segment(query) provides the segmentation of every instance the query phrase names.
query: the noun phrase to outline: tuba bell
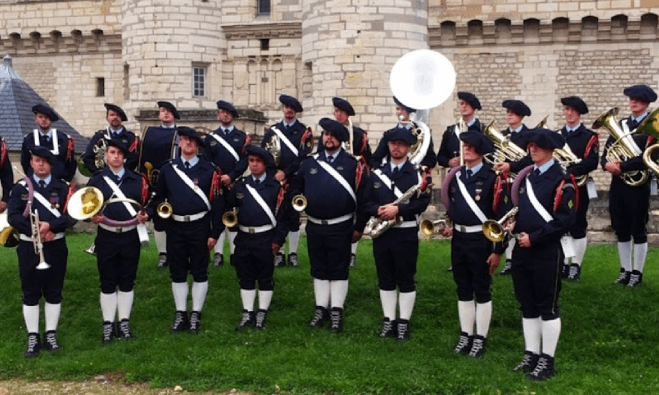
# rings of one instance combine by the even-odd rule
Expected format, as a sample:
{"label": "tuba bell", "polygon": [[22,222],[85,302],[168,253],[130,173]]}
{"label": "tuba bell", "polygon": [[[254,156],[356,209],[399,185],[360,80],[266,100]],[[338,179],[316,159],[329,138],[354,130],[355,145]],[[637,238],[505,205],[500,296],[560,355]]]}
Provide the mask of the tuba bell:
{"label": "tuba bell", "polygon": [[[522,159],[527,155],[526,151],[511,141],[509,137],[504,135],[494,127],[494,121],[491,121],[485,128],[483,132],[493,143],[495,148],[494,152],[490,155],[485,156],[484,159],[488,164],[492,165],[504,162],[516,162]],[[510,176],[514,178],[514,173]]]}
{"label": "tuba bell", "polygon": [[[638,132],[651,136],[658,140],[659,140],[659,108],[650,114],[640,124],[637,129]],[[653,153],[659,148],[659,143],[655,143],[644,151],[642,159],[647,168],[656,175],[659,175],[659,165],[652,158]]]}
{"label": "tuba bell", "polygon": [[[618,108],[614,107],[596,119],[592,126],[593,129],[603,128],[615,139],[614,143],[610,145],[606,151],[606,159],[610,162],[622,162],[642,155],[643,151],[639,148],[633,140],[632,135],[634,131],[627,133],[620,127],[615,117],[618,113]],[[649,175],[647,170],[633,170],[619,175],[626,184],[633,187],[643,185],[647,180]]]}

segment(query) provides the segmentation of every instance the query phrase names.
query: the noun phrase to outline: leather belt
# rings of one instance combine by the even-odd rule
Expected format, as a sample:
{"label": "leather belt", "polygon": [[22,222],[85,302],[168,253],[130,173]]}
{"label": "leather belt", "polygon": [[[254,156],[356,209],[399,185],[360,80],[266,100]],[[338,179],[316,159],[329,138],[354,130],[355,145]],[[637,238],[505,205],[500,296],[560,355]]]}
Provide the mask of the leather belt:
{"label": "leather belt", "polygon": [[332,225],[344,222],[353,218],[353,213],[351,213],[336,218],[328,219],[319,219],[308,215],[308,220],[313,223],[321,225]]}
{"label": "leather belt", "polygon": [[417,221],[412,220],[410,221],[404,221],[400,223],[393,226],[393,228],[413,228],[417,226]]}
{"label": "leather belt", "polygon": [[461,233],[475,233],[482,232],[483,227],[481,226],[483,225],[476,225],[468,226],[464,225],[454,224],[454,226],[453,226],[455,230]]}
{"label": "leather belt", "polygon": [[269,224],[267,225],[252,227],[247,226],[239,225],[239,230],[245,233],[253,234],[266,232],[271,230],[275,227],[271,224]]}
{"label": "leather belt", "polygon": [[171,218],[178,222],[190,222],[198,220],[204,217],[208,212],[209,211],[204,211],[199,213],[191,215],[179,215],[173,214]]}
{"label": "leather belt", "polygon": [[101,223],[97,224],[103,229],[114,233],[122,233],[131,231],[135,229],[136,229],[136,225],[132,225],[123,227],[117,227],[111,226]]}
{"label": "leather belt", "polygon": [[[33,240],[31,236],[23,235],[25,234],[20,234],[19,239],[20,237],[20,240],[29,242],[33,242]],[[58,240],[64,238],[65,234],[64,232],[59,232],[61,233],[56,233],[54,238],[50,241],[52,241]]]}

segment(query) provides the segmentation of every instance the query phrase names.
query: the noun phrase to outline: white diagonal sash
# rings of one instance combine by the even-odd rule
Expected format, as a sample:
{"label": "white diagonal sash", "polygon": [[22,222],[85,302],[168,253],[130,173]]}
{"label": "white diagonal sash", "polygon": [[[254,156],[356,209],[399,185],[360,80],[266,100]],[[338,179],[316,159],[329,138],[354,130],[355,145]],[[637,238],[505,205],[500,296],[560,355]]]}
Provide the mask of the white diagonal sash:
{"label": "white diagonal sash", "polygon": [[634,151],[635,156],[640,156],[643,152],[638,146],[631,135],[632,131],[630,131],[628,124],[627,126],[627,121],[626,119],[621,122],[624,133],[623,137],[621,137],[621,139],[625,139],[632,148]]}
{"label": "white diagonal sash", "polygon": [[398,187],[394,186],[392,189],[392,180],[379,169],[377,169],[373,171],[383,182],[395,195],[399,199],[403,194]]}
{"label": "white diagonal sash", "polygon": [[[57,135],[57,130],[53,128],[54,129],[50,129],[52,132],[53,150],[52,148],[51,153],[55,155],[59,155],[59,145]],[[39,134],[40,134],[38,130],[34,128],[33,133],[34,142],[35,146],[40,146]]]}
{"label": "white diagonal sash", "polygon": [[[141,223],[137,225],[138,235],[142,246],[144,247],[148,246],[149,239],[148,236],[148,232],[145,224]],[[117,184],[113,181],[107,176],[102,176],[106,182],[110,187],[117,198],[122,199],[126,199],[125,194],[120,189]],[[137,214],[137,212],[133,206],[128,202],[124,200],[123,204],[126,209],[131,216],[135,217]]]}
{"label": "white diagonal sash", "polygon": [[320,165],[324,169],[341,184],[354,200],[355,204],[357,204],[357,199],[355,194],[353,190],[349,184],[332,166],[327,163],[323,161],[317,161]]}
{"label": "white diagonal sash", "polygon": [[47,201],[45,197],[38,192],[34,190],[33,195],[33,197],[37,199],[36,200],[40,202],[42,206],[51,212],[56,218],[60,218],[61,217],[61,213],[59,211],[52,207],[51,203]]}
{"label": "white diagonal sash", "polygon": [[472,211],[478,218],[482,223],[486,222],[487,218],[471,196],[463,182],[460,179],[461,172],[459,170],[455,175],[456,180],[460,191],[465,201],[469,206]]}
{"label": "white diagonal sash", "polygon": [[245,184],[246,187],[252,196],[267,215],[270,219],[273,227],[277,225],[277,222],[273,213],[271,209],[256,190],[256,189],[249,185]]}
{"label": "white diagonal sash", "polygon": [[282,141],[296,156],[300,155],[298,150],[292,143],[277,127],[273,126],[272,125],[271,129],[280,139],[281,143]]}
{"label": "white diagonal sash", "polygon": [[197,187],[187,175],[179,169],[178,170],[177,165],[172,165],[172,168],[186,185],[201,198],[209,210],[211,210],[211,206],[209,201],[207,197],[201,189],[201,188]]}
{"label": "white diagonal sash", "polygon": [[239,156],[237,152],[235,150],[226,140],[214,133],[209,134],[220,143],[234,158],[237,162],[239,160]]}

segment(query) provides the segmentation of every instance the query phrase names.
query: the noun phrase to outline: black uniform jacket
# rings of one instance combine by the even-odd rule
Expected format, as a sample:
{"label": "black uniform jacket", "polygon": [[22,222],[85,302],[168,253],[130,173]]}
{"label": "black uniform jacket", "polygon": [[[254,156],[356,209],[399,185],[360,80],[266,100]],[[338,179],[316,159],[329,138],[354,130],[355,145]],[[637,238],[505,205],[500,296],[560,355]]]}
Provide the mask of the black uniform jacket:
{"label": "black uniform jacket", "polygon": [[[455,125],[449,125],[446,129],[443,135],[442,140],[436,159],[439,166],[445,167],[449,167],[449,160],[460,155],[460,141],[455,132]],[[472,125],[468,127],[468,131],[473,131],[482,132],[483,126],[477,118]]]}
{"label": "black uniform jacket", "polygon": [[[248,142],[248,137],[243,131],[239,130],[234,126],[232,130],[226,136],[221,127],[205,137],[205,151],[204,155],[205,159],[213,163],[219,167],[223,174],[227,174],[234,181],[244,173],[248,165],[247,156],[244,149]],[[226,147],[215,138],[223,139],[230,145],[238,156],[238,160]]]}
{"label": "black uniform jacket", "polygon": [[[311,137],[307,138],[305,142],[301,140],[306,130],[306,126],[296,119],[290,128],[285,128],[283,121],[272,126],[279,129],[298,151],[297,156],[285,143],[281,142],[281,157],[277,168],[284,172],[287,179],[290,179],[295,173],[299,167],[301,160],[313,150]],[[271,127],[266,133],[263,139],[261,146],[265,148],[275,134]]]}
{"label": "black uniform jacket", "polygon": [[[67,181],[71,181],[76,173],[77,165],[73,152],[68,161],[66,159],[69,142],[69,136],[59,130],[55,133],[51,133],[55,138],[55,134],[58,142],[58,154],[54,153],[54,142],[51,138],[47,143],[41,135],[41,132],[37,130],[38,139],[38,145],[49,149],[54,154],[56,162],[52,165],[51,172],[52,176],[59,179],[63,179]],[[21,163],[24,173],[28,175],[32,175],[32,169],[30,165],[31,156],[30,149],[35,146],[34,139],[34,131],[25,136],[22,146]],[[51,130],[57,130],[52,127]]]}
{"label": "black uniform jacket", "polygon": [[83,155],[83,162],[85,166],[90,172],[95,173],[100,170],[95,163],[95,159],[94,148],[100,139],[113,140],[119,141],[129,149],[125,158],[125,168],[131,170],[135,170],[137,166],[139,158],[139,148],[135,142],[136,137],[134,133],[122,127],[121,132],[117,134],[110,131],[110,129],[98,130],[92,137]]}
{"label": "black uniform jacket", "polygon": [[[372,152],[367,138],[365,145],[363,142],[365,131],[359,127],[353,125],[353,141],[352,154],[356,156],[360,156],[364,159],[366,164],[370,164],[372,161]],[[317,145],[317,152],[320,152],[324,150],[323,142],[321,137]],[[349,129],[346,125],[347,131]]]}
{"label": "black uniform jacket", "polygon": [[[204,211],[208,211],[208,207],[198,194],[184,182],[174,169],[175,167],[187,175],[192,181],[206,196],[211,204],[211,232],[210,237],[217,239],[224,229],[221,218],[224,210],[224,200],[219,189],[215,196],[210,196],[212,180],[216,169],[213,164],[200,157],[197,164],[186,170],[181,157],[170,161],[162,167],[156,188],[154,198],[147,211],[150,217],[156,215],[156,207],[166,199],[172,206],[174,215],[193,215]],[[170,225],[176,221],[170,218]]]}
{"label": "black uniform jacket", "polygon": [[[101,190],[105,201],[117,197],[103,177],[106,176],[117,185],[124,194],[126,198],[132,199],[143,205],[143,191],[146,181],[142,175],[136,172],[125,169],[121,179],[117,180],[114,174],[108,166],[106,168],[94,174],[90,179],[87,185],[95,187]],[[123,203],[115,203],[107,205],[103,211],[103,215],[110,219],[118,221],[125,221],[134,218],[128,211]],[[134,207],[135,211],[139,211],[139,207]]]}
{"label": "black uniform jacket", "polygon": [[[375,169],[384,165],[388,159],[389,153],[388,145],[390,132],[396,129],[392,129],[385,131],[375,151],[371,156],[370,167]],[[437,158],[434,152],[434,144],[431,135],[430,137],[430,142],[426,153],[421,161],[420,166],[423,168],[433,169],[437,163]]]}
{"label": "black uniform jacket", "polygon": [[[623,173],[639,170],[645,170],[647,169],[642,160],[642,155],[639,155],[625,161],[621,161],[620,166]],[[653,141],[649,139],[649,136],[643,134],[635,133],[632,136],[634,141],[641,151],[644,151]],[[603,169],[609,161],[607,158],[607,152],[616,139],[610,136],[607,140],[600,162]],[[622,184],[623,182],[622,178],[618,176],[614,176],[612,179],[612,185],[618,184]],[[628,124],[633,118],[630,116],[627,120]],[[647,183],[641,184],[646,186]],[[622,121],[620,123],[622,126]]]}
{"label": "black uniform jacket", "polygon": [[[572,132],[568,133],[566,127],[563,127],[560,132],[565,138],[568,145],[574,154],[582,159],[580,163],[569,166],[566,171],[567,175],[581,176],[589,173],[597,168],[599,156],[599,142],[598,135],[581,124],[579,128]],[[588,153],[586,155],[586,149],[588,149]]]}
{"label": "black uniform jacket", "polygon": [[[8,152],[3,138],[0,136],[0,184],[2,188],[2,192],[1,201],[7,202],[14,182],[12,166],[10,161]],[[2,162],[4,157],[4,163]]]}

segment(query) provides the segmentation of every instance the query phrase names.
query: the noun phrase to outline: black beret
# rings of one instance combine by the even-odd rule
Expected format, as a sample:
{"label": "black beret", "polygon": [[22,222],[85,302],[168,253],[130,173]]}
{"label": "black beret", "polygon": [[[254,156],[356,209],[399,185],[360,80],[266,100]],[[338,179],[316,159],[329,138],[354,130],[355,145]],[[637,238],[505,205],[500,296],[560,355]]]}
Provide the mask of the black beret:
{"label": "black beret", "polygon": [[458,99],[462,100],[468,103],[473,109],[477,110],[481,110],[482,108],[481,104],[477,97],[473,94],[469,92],[458,92]]}
{"label": "black beret", "polygon": [[344,142],[349,140],[349,133],[345,126],[339,122],[328,118],[322,118],[318,123],[325,132],[333,134],[340,142]]}
{"label": "black beret", "polygon": [[234,118],[238,118],[238,112],[232,104],[228,102],[221,100],[220,100],[216,102],[218,109],[221,109],[231,113],[232,114]]}
{"label": "black beret", "polygon": [[40,113],[45,115],[52,121],[50,122],[55,122],[59,120],[60,119],[53,109],[48,106],[44,104],[38,104],[32,107],[32,112],[35,114]]}
{"label": "black beret", "polygon": [[186,136],[193,139],[197,140],[199,146],[203,146],[203,141],[201,137],[195,129],[189,127],[183,126],[178,126],[176,129],[179,136]]}
{"label": "black beret", "polygon": [[387,133],[387,139],[389,142],[394,141],[401,141],[410,146],[417,142],[417,138],[409,129],[402,127],[396,127]]}
{"label": "black beret", "polygon": [[551,150],[564,147],[565,143],[565,139],[562,134],[548,129],[537,128],[526,132],[525,131],[522,135],[526,144],[533,142],[537,144],[541,148]]}
{"label": "black beret", "polygon": [[175,119],[180,119],[180,115],[176,108],[172,103],[165,101],[160,101],[158,102],[157,103],[159,108],[163,107],[167,109],[170,113],[171,112]]}
{"label": "black beret", "polygon": [[415,113],[417,110],[413,108],[409,107],[404,104],[394,96],[393,99],[396,104],[397,105],[404,109],[407,113]]}
{"label": "black beret", "polygon": [[267,167],[272,168],[276,167],[275,161],[271,153],[264,148],[254,145],[249,145],[245,148],[248,155],[255,155],[261,157],[264,161]]}
{"label": "black beret", "polygon": [[334,107],[338,108],[344,111],[350,116],[354,116],[355,112],[353,108],[350,103],[346,100],[338,97],[334,97],[332,100]]}
{"label": "black beret", "polygon": [[279,96],[279,101],[283,104],[289,107],[293,108],[296,113],[300,113],[303,112],[303,108],[299,101],[297,99],[293,97],[288,95],[283,94]]}
{"label": "black beret", "polygon": [[624,89],[624,95],[628,96],[629,98],[641,100],[647,103],[651,103],[657,100],[657,95],[652,88],[646,85],[634,85]]}
{"label": "black beret", "polygon": [[576,96],[570,96],[561,99],[561,103],[565,106],[575,109],[578,113],[583,115],[588,113],[588,108],[585,102],[580,98]]}
{"label": "black beret", "polygon": [[531,116],[531,111],[526,104],[519,100],[504,100],[501,106],[509,110],[510,110],[519,116]]}
{"label": "black beret", "polygon": [[127,122],[127,117],[124,111],[118,106],[113,104],[107,103],[104,104],[104,105],[107,111],[113,111],[118,114],[123,122]]}
{"label": "black beret", "polygon": [[30,149],[32,156],[37,156],[45,159],[52,165],[54,162],[55,158],[51,151],[48,149],[44,147],[40,146],[34,146],[30,148]]}
{"label": "black beret", "polygon": [[494,145],[488,136],[482,133],[472,130],[465,131],[467,132],[460,133],[459,138],[463,141],[472,145],[477,153],[481,155],[485,155],[494,151]]}
{"label": "black beret", "polygon": [[111,139],[107,141],[107,145],[109,146],[113,146],[118,148],[123,152],[124,156],[126,156],[128,152],[128,147],[126,143],[124,143],[120,140],[115,138],[116,139]]}

